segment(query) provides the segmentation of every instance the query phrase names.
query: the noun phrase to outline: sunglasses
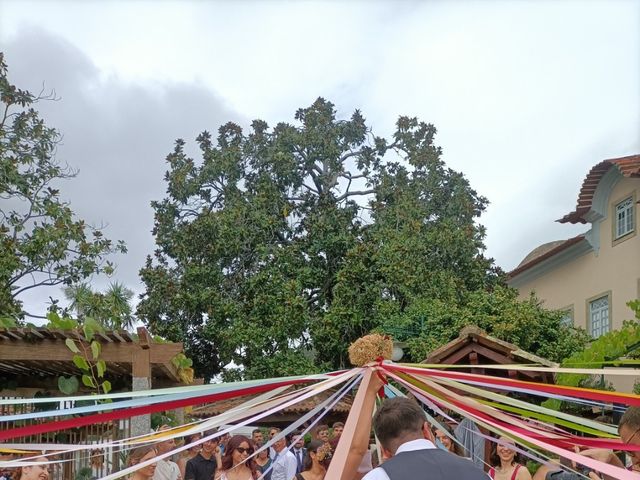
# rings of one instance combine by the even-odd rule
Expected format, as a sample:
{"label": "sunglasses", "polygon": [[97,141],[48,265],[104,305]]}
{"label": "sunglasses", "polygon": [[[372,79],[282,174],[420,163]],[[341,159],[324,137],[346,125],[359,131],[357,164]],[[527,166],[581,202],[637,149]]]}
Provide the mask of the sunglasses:
{"label": "sunglasses", "polygon": [[236,450],[237,451],[242,454],[246,454],[245,453],[249,455],[253,454],[254,450],[253,448],[249,448],[237,447]]}

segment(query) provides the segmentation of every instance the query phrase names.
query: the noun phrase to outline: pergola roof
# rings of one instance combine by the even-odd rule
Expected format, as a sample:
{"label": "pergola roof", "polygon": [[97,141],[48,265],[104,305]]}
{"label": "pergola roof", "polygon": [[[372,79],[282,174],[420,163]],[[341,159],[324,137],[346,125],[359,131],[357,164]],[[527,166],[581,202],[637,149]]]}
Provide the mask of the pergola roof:
{"label": "pergola roof", "polygon": [[[78,368],[72,363],[73,354],[64,343],[67,339],[87,341],[78,330],[62,330],[39,327],[37,328],[0,328],[0,376],[18,376],[22,381],[20,386],[28,386],[30,378],[36,382],[38,378],[65,375],[78,374]],[[125,330],[95,333],[95,339],[101,343],[101,357],[107,364],[107,376],[116,377],[146,376],[173,384],[180,383],[177,370],[171,361],[174,356],[183,351],[183,343],[155,343],[145,328],[140,327],[137,338]],[[136,368],[140,369],[137,375]]]}

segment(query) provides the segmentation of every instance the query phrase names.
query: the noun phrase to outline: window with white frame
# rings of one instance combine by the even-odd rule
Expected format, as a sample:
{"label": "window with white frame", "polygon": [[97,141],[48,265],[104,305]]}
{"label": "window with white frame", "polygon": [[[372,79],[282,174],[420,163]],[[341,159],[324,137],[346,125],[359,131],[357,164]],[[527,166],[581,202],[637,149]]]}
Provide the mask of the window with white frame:
{"label": "window with white frame", "polygon": [[610,330],[609,305],[609,296],[605,296],[589,302],[590,333],[593,338],[597,338],[609,332]]}
{"label": "window with white frame", "polygon": [[617,239],[634,231],[634,217],[633,198],[630,197],[617,204],[615,208],[616,214],[616,225],[615,230]]}
{"label": "window with white frame", "polygon": [[569,327],[573,326],[573,309],[567,309],[562,312],[563,314],[561,318],[560,323],[561,325]]}

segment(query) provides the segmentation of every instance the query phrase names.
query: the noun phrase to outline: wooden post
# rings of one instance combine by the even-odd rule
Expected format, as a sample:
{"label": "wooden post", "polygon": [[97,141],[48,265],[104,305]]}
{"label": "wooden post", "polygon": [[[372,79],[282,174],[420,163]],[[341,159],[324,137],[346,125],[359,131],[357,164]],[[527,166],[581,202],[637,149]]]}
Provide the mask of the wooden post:
{"label": "wooden post", "polygon": [[[133,353],[132,364],[132,391],[146,390],[151,388],[151,379],[150,344],[143,341]],[[150,415],[135,416],[131,418],[131,436],[137,436],[149,433],[151,429]]]}

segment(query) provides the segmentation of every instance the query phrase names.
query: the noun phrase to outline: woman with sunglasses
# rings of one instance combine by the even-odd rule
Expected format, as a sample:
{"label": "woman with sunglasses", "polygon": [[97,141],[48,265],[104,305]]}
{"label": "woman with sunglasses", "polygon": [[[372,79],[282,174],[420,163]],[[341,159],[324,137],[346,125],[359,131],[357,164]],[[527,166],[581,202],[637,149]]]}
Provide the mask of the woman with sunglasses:
{"label": "woman with sunglasses", "polygon": [[252,441],[248,438],[242,435],[234,435],[227,443],[221,464],[221,469],[215,473],[215,480],[256,480],[259,476],[254,458],[256,457],[251,457],[254,453],[254,449]]}

